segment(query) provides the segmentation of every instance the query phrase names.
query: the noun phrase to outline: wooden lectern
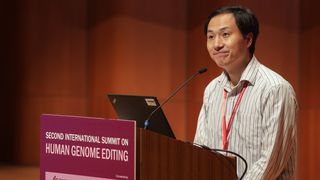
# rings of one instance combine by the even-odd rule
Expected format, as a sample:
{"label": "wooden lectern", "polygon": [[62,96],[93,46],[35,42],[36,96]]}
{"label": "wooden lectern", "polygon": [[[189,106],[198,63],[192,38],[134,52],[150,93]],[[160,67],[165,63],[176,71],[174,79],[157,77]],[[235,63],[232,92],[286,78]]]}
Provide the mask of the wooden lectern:
{"label": "wooden lectern", "polygon": [[167,137],[144,129],[139,128],[137,129],[136,144],[137,151],[136,158],[137,158],[136,165],[137,169],[136,174],[137,180],[185,180],[189,179],[200,180],[210,180],[214,179],[218,180],[231,179],[237,179],[236,170],[236,159],[227,157],[217,153],[211,152],[205,149],[197,147],[189,143],[184,142]]}

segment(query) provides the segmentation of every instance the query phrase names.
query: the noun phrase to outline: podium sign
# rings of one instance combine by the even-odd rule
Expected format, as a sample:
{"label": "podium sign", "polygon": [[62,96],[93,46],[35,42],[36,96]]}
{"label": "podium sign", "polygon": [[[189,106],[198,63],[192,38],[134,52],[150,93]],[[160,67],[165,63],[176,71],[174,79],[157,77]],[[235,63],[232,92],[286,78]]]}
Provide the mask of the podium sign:
{"label": "podium sign", "polygon": [[82,117],[76,116],[48,115],[41,115],[40,146],[40,179],[66,179],[70,180],[75,179],[80,180],[84,179],[88,180],[125,179],[135,179],[136,165],[136,141],[135,143],[136,128],[135,121],[119,120],[109,120],[101,118]]}

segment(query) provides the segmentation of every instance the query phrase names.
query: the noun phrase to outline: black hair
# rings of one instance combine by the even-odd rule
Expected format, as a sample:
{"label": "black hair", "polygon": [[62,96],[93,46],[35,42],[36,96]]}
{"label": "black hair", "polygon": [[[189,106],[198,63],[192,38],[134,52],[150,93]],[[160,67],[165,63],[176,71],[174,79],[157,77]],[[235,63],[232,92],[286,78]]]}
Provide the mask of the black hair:
{"label": "black hair", "polygon": [[256,39],[257,39],[259,32],[259,24],[258,20],[254,14],[250,9],[240,6],[224,6],[220,8],[219,8],[214,11],[209,15],[205,24],[204,29],[205,35],[207,34],[208,26],[209,23],[212,18],[218,15],[223,14],[229,14],[227,13],[233,14],[234,18],[235,18],[236,24],[241,33],[242,33],[243,37],[245,37],[250,33],[254,34],[253,35],[252,43],[249,49],[250,54],[253,55],[255,48]]}

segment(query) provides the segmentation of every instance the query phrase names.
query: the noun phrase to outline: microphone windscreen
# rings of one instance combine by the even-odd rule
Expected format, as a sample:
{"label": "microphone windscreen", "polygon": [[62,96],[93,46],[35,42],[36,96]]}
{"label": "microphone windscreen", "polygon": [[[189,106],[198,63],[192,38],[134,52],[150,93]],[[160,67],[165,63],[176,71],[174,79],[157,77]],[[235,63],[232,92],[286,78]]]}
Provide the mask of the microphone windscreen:
{"label": "microphone windscreen", "polygon": [[199,72],[197,73],[201,74],[207,71],[207,68],[203,68],[197,71]]}

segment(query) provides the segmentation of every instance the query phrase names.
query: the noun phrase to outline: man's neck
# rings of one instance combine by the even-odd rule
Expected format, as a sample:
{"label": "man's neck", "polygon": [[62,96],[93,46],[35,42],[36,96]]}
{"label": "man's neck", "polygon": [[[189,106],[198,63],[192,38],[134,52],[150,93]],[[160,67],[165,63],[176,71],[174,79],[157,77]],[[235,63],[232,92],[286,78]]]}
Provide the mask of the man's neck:
{"label": "man's neck", "polygon": [[229,80],[231,84],[232,87],[236,86],[239,82],[241,78],[242,74],[246,68],[249,63],[251,59],[249,59],[249,60],[245,62],[245,63],[241,65],[236,68],[233,69],[235,70],[231,70],[227,71],[228,77],[229,75]]}
{"label": "man's neck", "polygon": [[228,73],[229,77],[229,81],[231,86],[232,87],[236,86],[240,80],[242,72],[240,75],[236,74],[232,74]]}

